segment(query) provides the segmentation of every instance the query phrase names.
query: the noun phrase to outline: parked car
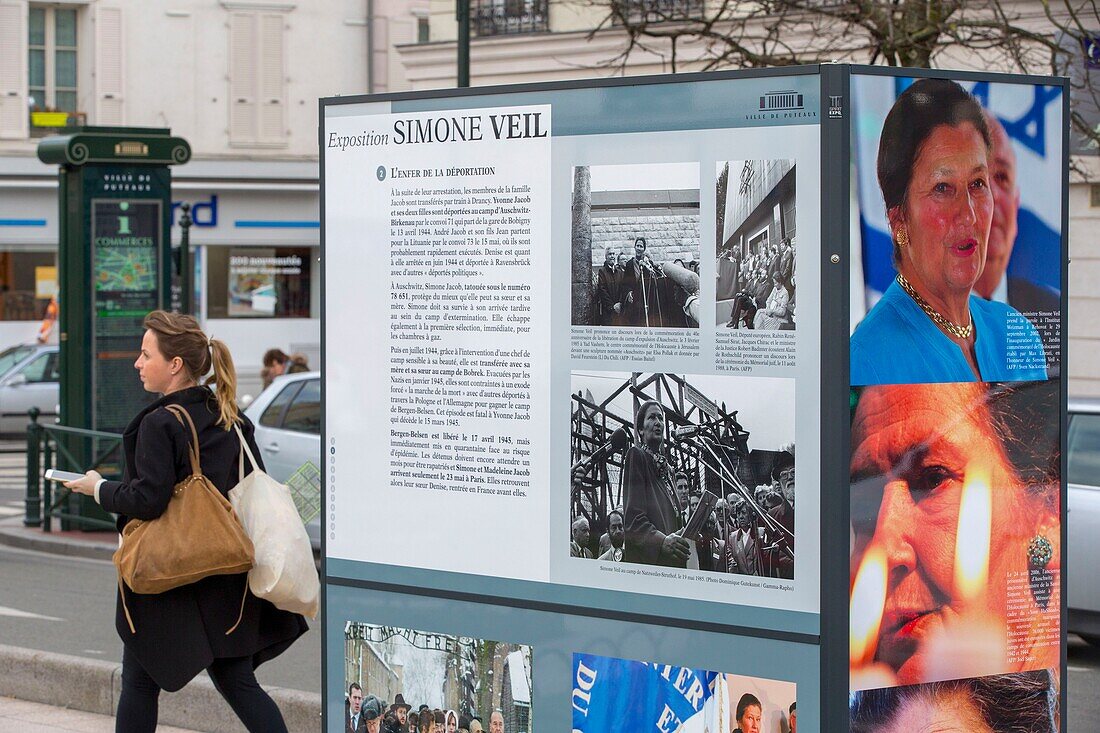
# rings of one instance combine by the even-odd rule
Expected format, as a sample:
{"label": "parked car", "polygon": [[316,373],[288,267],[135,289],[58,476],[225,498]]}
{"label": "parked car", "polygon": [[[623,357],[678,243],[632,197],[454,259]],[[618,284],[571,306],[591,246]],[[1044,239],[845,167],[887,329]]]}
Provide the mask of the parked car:
{"label": "parked car", "polygon": [[1100,645],[1100,583],[1092,565],[1100,555],[1100,398],[1070,398],[1067,444],[1068,520],[1068,631],[1078,634],[1091,643]]}
{"label": "parked car", "polygon": [[57,345],[24,344],[12,346],[0,352],[0,433],[7,435],[24,435],[29,421],[28,412],[33,406],[39,409],[42,421],[52,421],[57,417],[59,398],[59,349]]}
{"label": "parked car", "polygon": [[[321,435],[320,372],[304,372],[277,377],[244,411],[256,428],[256,438],[267,473],[277,480],[284,483],[308,460],[321,469]],[[305,525],[314,549],[319,549],[321,541],[321,516],[319,515]]]}

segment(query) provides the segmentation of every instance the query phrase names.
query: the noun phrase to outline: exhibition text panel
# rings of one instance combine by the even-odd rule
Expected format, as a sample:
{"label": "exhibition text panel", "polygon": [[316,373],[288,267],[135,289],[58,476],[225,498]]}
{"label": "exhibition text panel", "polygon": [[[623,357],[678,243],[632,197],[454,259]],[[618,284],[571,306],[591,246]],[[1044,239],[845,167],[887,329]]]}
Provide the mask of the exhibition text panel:
{"label": "exhibition text panel", "polygon": [[[325,119],[326,437],[329,503],[326,553],[332,559],[789,611],[816,613],[819,605],[820,139],[813,98],[817,77],[783,81],[806,91],[775,96],[757,79],[602,89],[603,110],[589,120],[575,114],[588,90],[552,90],[522,97],[551,103],[509,107],[513,94],[477,98],[328,106]],[[685,88],[745,113],[716,128],[708,111],[688,108],[676,125],[637,117],[612,134],[605,131],[613,109],[690,96]]]}

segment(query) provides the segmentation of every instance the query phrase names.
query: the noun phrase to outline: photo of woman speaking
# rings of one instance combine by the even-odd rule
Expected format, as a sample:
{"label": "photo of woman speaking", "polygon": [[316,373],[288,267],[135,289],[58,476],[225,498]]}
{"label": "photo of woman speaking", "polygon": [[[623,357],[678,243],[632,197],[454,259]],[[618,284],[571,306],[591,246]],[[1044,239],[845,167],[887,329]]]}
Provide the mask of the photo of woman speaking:
{"label": "photo of woman speaking", "polygon": [[1048,378],[1042,342],[1032,323],[1009,304],[977,297],[972,291],[985,265],[995,202],[991,181],[991,134],[980,104],[956,82],[939,79],[920,79],[899,95],[886,117],[878,147],[877,176],[887,214],[896,277],[854,331],[851,340],[851,383],[855,385],[993,381],[1028,381]]}
{"label": "photo of woman speaking", "polygon": [[623,561],[681,567],[686,567],[691,550],[689,540],[675,533],[682,528],[677,500],[673,486],[673,471],[662,450],[666,437],[666,421],[663,407],[657,401],[649,400],[640,405],[635,417],[635,433],[638,442],[626,449],[624,457],[623,480],[626,540]]}
{"label": "photo of woman speaking", "polygon": [[1060,652],[1060,569],[1058,384],[1050,383],[998,385],[958,384],[874,386],[860,390],[852,422],[851,491],[851,675],[853,690],[1043,669],[1058,669]]}

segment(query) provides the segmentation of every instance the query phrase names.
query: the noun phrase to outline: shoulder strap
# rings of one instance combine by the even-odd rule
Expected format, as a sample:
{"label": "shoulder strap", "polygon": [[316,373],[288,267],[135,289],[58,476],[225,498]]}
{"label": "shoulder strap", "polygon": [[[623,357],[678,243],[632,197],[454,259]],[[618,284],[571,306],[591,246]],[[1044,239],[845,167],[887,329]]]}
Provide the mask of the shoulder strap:
{"label": "shoulder strap", "polygon": [[243,482],[244,476],[244,457],[246,455],[253,471],[259,471],[258,465],[248,445],[239,423],[234,422],[234,428],[239,438],[241,450],[241,454],[239,462],[239,480]]}
{"label": "shoulder strap", "polygon": [[165,409],[172,413],[181,424],[190,429],[192,439],[190,444],[189,455],[193,475],[201,475],[201,469],[199,447],[199,442],[195,426],[189,414],[185,409],[178,405],[173,404],[165,406]]}

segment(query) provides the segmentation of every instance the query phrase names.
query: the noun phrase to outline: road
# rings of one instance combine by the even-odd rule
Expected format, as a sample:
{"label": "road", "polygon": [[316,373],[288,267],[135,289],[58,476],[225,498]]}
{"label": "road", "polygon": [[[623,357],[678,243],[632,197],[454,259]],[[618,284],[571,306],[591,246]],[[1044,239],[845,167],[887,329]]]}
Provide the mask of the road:
{"label": "road", "polygon": [[[24,551],[0,545],[0,644],[113,661],[121,660],[122,646],[114,627],[117,576],[110,562]],[[283,654],[258,669],[257,676],[261,684],[315,692],[320,691],[320,620],[311,623],[311,629]],[[25,467],[23,454],[0,453],[0,517],[22,515]]]}

